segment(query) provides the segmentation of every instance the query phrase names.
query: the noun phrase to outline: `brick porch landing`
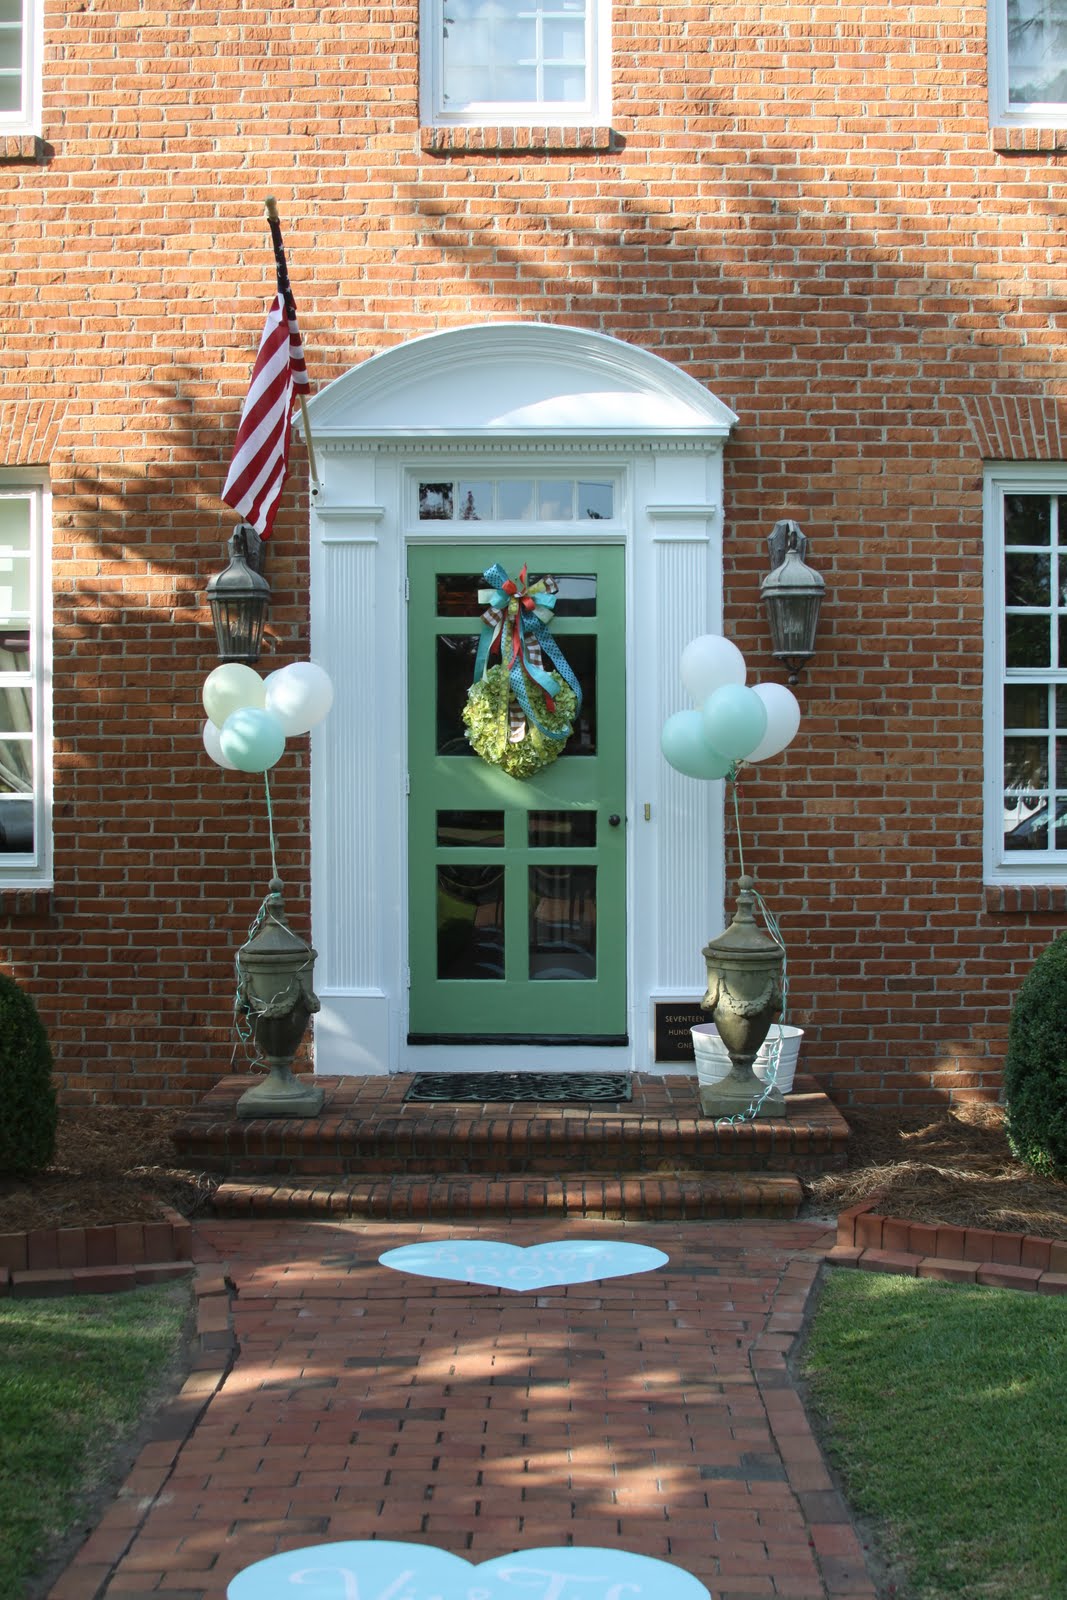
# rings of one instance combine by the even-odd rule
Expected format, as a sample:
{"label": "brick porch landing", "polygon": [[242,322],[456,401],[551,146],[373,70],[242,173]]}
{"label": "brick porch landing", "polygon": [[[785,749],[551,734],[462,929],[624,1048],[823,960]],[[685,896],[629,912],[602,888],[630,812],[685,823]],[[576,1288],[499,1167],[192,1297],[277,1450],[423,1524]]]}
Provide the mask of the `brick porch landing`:
{"label": "brick porch landing", "polygon": [[633,1076],[633,1100],[615,1103],[404,1103],[411,1076],[322,1079],[327,1101],[318,1119],[239,1120],[235,1100],[256,1080],[244,1076],[224,1078],[177,1130],[175,1141],[186,1163],[223,1178],[213,1204],[218,1215],[406,1219],[544,1215],[654,1219],[795,1216],[802,1200],[801,1175],[842,1168],[846,1161],[847,1123],[811,1079],[798,1077],[783,1120],[731,1124],[701,1117],[694,1076]]}

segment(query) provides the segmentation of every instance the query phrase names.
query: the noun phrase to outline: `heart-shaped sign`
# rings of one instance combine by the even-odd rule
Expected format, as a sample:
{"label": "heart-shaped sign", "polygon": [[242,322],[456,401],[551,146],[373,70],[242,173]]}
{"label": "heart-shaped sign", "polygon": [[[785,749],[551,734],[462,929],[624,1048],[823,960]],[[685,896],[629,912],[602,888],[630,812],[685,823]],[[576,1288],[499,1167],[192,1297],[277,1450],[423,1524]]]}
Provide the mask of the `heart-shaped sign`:
{"label": "heart-shaped sign", "polygon": [[713,1600],[705,1585],[675,1565],[626,1551],[591,1547],[533,1549],[499,1557],[476,1566],[464,1559],[431,1546],[387,1541],[354,1541],[288,1551],[260,1561],[238,1574],[227,1587],[227,1600]]}
{"label": "heart-shaped sign", "polygon": [[547,1287],[583,1283],[646,1272],[663,1266],[669,1258],[664,1252],[644,1245],[606,1240],[580,1239],[522,1247],[507,1243],[477,1239],[456,1239],[403,1246],[383,1253],[378,1260],[387,1267],[417,1275],[523,1292]]}

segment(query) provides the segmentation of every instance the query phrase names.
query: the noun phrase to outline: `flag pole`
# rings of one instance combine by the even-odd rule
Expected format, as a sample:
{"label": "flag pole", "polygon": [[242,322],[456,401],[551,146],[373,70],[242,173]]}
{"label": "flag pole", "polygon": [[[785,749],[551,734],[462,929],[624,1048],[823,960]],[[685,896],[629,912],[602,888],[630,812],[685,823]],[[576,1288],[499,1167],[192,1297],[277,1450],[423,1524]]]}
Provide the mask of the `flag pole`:
{"label": "flag pole", "polygon": [[[287,314],[291,310],[292,298],[281,235],[278,209],[275,196],[268,196],[265,200],[265,207],[271,232],[278,272],[279,288],[285,299]],[[315,492],[320,489],[316,460],[306,401],[302,392],[298,392],[297,398],[300,408],[309,463],[310,476]]]}

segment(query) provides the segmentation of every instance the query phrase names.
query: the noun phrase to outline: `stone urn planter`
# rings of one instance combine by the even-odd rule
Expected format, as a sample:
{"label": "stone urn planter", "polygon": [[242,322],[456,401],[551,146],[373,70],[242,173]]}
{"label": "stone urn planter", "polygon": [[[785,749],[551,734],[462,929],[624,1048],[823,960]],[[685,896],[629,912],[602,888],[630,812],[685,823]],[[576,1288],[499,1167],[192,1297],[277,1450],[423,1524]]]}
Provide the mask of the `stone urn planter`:
{"label": "stone urn planter", "polygon": [[785,1109],[784,1095],[778,1087],[767,1088],[756,1076],[752,1066],[772,1024],[782,1011],[784,948],[761,932],[755,921],[755,881],[745,874],[739,879],[737,908],[729,928],[703,949],[709,985],[702,1003],[730,1056],[731,1071],[715,1083],[698,1085],[702,1114],[711,1117],[782,1117]]}

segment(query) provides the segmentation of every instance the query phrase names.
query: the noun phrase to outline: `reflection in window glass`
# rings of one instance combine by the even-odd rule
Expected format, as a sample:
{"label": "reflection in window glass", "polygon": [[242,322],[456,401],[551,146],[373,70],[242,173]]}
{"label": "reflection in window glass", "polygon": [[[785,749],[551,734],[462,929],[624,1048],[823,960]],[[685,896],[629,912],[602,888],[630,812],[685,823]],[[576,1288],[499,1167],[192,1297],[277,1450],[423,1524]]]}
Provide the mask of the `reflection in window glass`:
{"label": "reflection in window glass", "polygon": [[439,979],[470,980],[503,980],[505,974],[504,951],[504,868],[492,866],[439,865],[437,869],[437,975]]}
{"label": "reflection in window glass", "polygon": [[436,837],[438,847],[455,848],[495,848],[504,846],[504,811],[438,811],[436,815]]}
{"label": "reflection in window glass", "polygon": [[1041,668],[1050,666],[1050,616],[1032,616],[1015,614],[1006,617],[1006,663],[1009,668]]}
{"label": "reflection in window glass", "polygon": [[1051,601],[1051,559],[1049,555],[1008,551],[1005,556],[1005,598],[1008,606],[1048,607]]}
{"label": "reflection in window glass", "polygon": [[580,518],[597,520],[610,519],[614,516],[614,487],[611,482],[579,481],[577,485],[578,501],[578,514]]}
{"label": "reflection in window glass", "polygon": [[585,0],[525,0],[521,6],[496,0],[442,0],[442,63],[444,111],[459,111],[466,107],[497,103],[538,104],[562,100],[580,106],[587,98],[586,63],[588,49]]}
{"label": "reflection in window glass", "polygon": [[1034,546],[1048,546],[1050,542],[1050,501],[1048,495],[1022,494],[1011,494],[1004,497],[1004,541],[1007,546],[1029,545]]}
{"label": "reflection in window glass", "polygon": [[446,756],[473,756],[462,719],[462,712],[473,677],[478,638],[473,634],[459,635],[439,635],[436,641],[436,754]]}
{"label": "reflection in window glass", "polygon": [[484,586],[484,580],[481,574],[450,574],[437,574],[436,581],[436,613],[438,617],[476,617],[485,607],[478,602],[478,590]]}
{"label": "reflection in window glass", "polygon": [[1009,102],[1013,105],[1057,105],[1067,102],[1067,0],[1007,0]]}
{"label": "reflection in window glass", "polygon": [[419,482],[419,520],[450,520],[453,516],[453,483],[439,483]]}
{"label": "reflection in window glass", "polygon": [[591,848],[596,846],[597,822],[597,812],[569,810],[565,811],[531,811],[528,815],[528,843],[531,848]]}
{"label": "reflection in window glass", "polygon": [[538,513],[540,520],[573,520],[574,515],[573,486],[572,482],[540,482],[539,487],[539,506]]}
{"label": "reflection in window glass", "polygon": [[[1042,685],[1005,685],[1004,696],[1005,729],[1034,728],[1044,728],[1048,726],[1048,689]],[[1067,701],[1063,708],[1067,712]]]}
{"label": "reflection in window glass", "polygon": [[591,616],[596,614],[597,581],[595,575],[557,575],[558,590],[555,608],[555,616],[559,618],[566,617]]}
{"label": "reflection in window glass", "polygon": [[490,520],[494,517],[494,486],[492,482],[478,481],[462,481],[457,484],[456,501],[458,519],[467,521]]}
{"label": "reflection in window glass", "polygon": [[529,868],[529,974],[532,981],[558,981],[593,980],[596,976],[596,867],[537,866]]}
{"label": "reflection in window glass", "polygon": [[531,520],[534,515],[535,503],[533,483],[527,480],[503,480],[497,486],[497,514],[499,519],[505,521]]}

